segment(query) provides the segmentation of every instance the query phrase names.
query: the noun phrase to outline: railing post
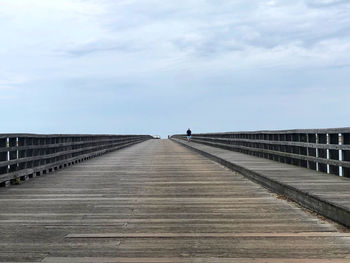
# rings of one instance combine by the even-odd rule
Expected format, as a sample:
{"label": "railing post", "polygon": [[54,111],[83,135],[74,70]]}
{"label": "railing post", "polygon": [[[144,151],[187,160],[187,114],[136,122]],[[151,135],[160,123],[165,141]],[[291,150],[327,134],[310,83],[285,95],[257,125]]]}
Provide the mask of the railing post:
{"label": "railing post", "polygon": [[[319,142],[319,137],[317,133],[315,134],[316,136],[316,158],[320,157],[319,156],[319,154],[317,145]],[[317,160],[316,163],[316,171],[319,171],[319,164]]]}
{"label": "railing post", "polygon": [[[310,154],[309,153],[309,147],[306,147],[306,154],[308,158]],[[306,142],[309,143],[309,134],[306,134]],[[307,160],[307,167],[309,170],[310,166],[310,162],[311,161]]]}
{"label": "railing post", "polygon": [[[10,152],[8,148],[7,150],[7,158],[6,158],[8,162],[10,159]],[[9,148],[10,146],[9,139],[7,136],[6,141],[6,147]],[[10,171],[10,165],[7,165],[7,173],[11,172]]]}
{"label": "railing post", "polygon": [[[338,136],[339,137],[338,141],[339,145],[342,145],[343,143],[343,134],[339,133]],[[341,148],[339,151],[339,161],[343,161],[343,151]],[[343,167],[341,166],[339,166],[339,176],[343,176]]]}
{"label": "railing post", "polygon": [[[330,136],[327,132],[326,137],[326,144],[329,145],[330,143]],[[328,147],[326,151],[327,155],[327,160],[331,159],[330,158],[330,151]],[[330,166],[331,165],[327,164],[327,174],[330,174]]]}
{"label": "railing post", "polygon": [[20,138],[16,137],[16,149],[17,147],[16,152],[16,160],[17,158],[16,170],[20,169],[19,168],[19,161],[18,163],[19,156],[19,152],[18,148],[19,144],[19,139]]}

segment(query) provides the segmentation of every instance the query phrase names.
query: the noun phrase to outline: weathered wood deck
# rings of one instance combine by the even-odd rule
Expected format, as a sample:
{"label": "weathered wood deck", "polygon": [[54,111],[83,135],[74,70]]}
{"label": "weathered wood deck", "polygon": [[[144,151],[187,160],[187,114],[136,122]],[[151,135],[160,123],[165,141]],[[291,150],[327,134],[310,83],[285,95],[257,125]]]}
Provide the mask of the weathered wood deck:
{"label": "weathered wood deck", "polygon": [[183,140],[174,139],[175,141],[231,169],[240,173],[250,179],[255,181],[276,193],[282,194],[317,213],[346,226],[350,228],[350,182],[349,178],[332,175],[296,166],[278,162],[245,154],[198,143],[192,141],[188,143]]}
{"label": "weathered wood deck", "polygon": [[213,263],[240,262],[244,263],[281,262],[350,262],[350,234],[341,231],[337,225],[323,220],[305,211],[294,204],[278,198],[260,186],[229,170],[169,140],[151,140],[77,165],[43,177],[33,179],[21,185],[0,190],[0,262],[105,262],[202,262]]}

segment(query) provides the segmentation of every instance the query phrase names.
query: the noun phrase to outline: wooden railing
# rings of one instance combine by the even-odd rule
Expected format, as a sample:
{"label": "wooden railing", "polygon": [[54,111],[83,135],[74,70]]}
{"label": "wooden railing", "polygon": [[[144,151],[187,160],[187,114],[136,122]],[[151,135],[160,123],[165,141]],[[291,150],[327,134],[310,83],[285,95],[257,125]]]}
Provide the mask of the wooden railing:
{"label": "wooden railing", "polygon": [[[350,128],[340,128],[338,129],[322,129],[300,130],[267,131],[247,132],[212,133],[200,134],[193,134],[192,141],[212,146],[252,155],[259,157],[266,158],[284,163],[295,165],[326,173],[342,176],[350,177]],[[176,138],[186,140],[186,135],[173,135],[172,138]]]}
{"label": "wooden railing", "polygon": [[152,138],[151,136],[145,135],[47,135],[25,134],[0,134],[0,185],[8,185],[11,181],[26,180],[30,178],[63,168],[90,158],[96,156],[141,142]]}

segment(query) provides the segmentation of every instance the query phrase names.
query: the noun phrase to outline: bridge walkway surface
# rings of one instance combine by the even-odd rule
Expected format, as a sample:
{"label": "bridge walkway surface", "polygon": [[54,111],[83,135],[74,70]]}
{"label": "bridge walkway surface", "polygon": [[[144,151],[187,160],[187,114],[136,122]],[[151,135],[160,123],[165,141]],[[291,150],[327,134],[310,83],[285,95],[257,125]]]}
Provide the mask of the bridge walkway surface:
{"label": "bridge walkway surface", "polygon": [[294,201],[318,213],[344,225],[350,228],[350,179],[330,174],[322,173],[309,169],[253,156],[194,142],[188,143],[182,140],[174,139],[179,143],[187,147],[240,173],[277,193],[283,194]]}
{"label": "bridge walkway surface", "polygon": [[132,263],[138,262],[159,263],[168,262],[187,263],[192,262],[213,263],[239,262],[243,263],[338,262],[350,262],[350,235],[337,224],[325,220],[286,200],[270,192],[261,186],[230,170],[170,140],[150,140],[145,142],[89,160],[71,167],[29,181],[21,185],[0,189],[0,262],[8,262],[111,263],[115,262]]}

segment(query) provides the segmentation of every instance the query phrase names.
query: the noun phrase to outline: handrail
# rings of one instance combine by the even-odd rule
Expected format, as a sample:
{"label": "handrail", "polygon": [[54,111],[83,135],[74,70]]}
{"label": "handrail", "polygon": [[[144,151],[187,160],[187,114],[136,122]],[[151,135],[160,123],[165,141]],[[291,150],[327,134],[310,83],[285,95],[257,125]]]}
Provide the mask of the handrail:
{"label": "handrail", "polygon": [[[193,134],[191,139],[195,142],[239,152],[290,164],[312,169],[318,171],[341,176],[350,177],[350,128],[332,128],[328,129],[306,129],[267,131],[234,132],[216,133],[207,133]],[[171,137],[186,140],[185,134],[178,134]]]}
{"label": "handrail", "polygon": [[115,150],[137,143],[153,138],[152,136],[146,135],[66,135],[16,134],[0,134],[0,185],[8,185],[10,181],[21,179],[24,180],[30,176],[40,175],[49,171],[56,170],[101,154]]}

